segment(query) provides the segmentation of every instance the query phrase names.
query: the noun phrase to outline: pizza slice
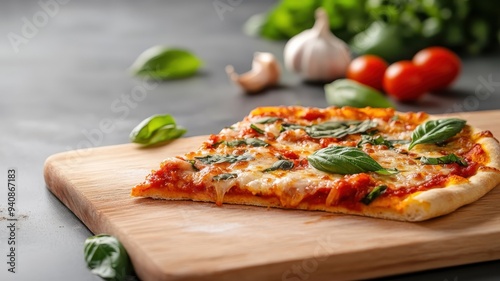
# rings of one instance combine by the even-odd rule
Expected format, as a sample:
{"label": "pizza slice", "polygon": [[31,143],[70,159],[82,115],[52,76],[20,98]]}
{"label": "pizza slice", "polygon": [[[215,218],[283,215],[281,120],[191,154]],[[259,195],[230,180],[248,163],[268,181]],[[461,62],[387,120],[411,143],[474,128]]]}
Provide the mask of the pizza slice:
{"label": "pizza slice", "polygon": [[131,196],[173,200],[187,200],[250,205],[291,209],[316,210],[406,221],[420,221],[450,213],[460,207],[477,200],[500,183],[500,145],[489,131],[482,131],[467,125],[465,120],[453,118],[434,119],[425,113],[403,113],[390,109],[331,107],[324,109],[295,106],[287,107],[258,107],[241,121],[209,137],[198,150],[164,160],[158,169],[151,172],[143,183],[136,185],[131,191]]}

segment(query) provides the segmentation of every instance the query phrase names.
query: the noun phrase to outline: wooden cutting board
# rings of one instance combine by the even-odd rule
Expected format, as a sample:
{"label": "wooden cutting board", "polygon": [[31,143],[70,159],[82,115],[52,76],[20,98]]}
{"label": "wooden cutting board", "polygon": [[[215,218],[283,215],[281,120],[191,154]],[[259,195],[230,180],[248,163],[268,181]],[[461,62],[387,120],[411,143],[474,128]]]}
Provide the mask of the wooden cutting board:
{"label": "wooden cutting board", "polygon": [[[178,139],[167,146],[145,149],[133,144],[129,144],[60,153],[49,157],[45,164],[45,178],[48,188],[96,234],[105,233],[117,236],[128,250],[137,273],[142,280],[335,280],[369,278],[490,260],[500,259],[500,187],[495,189],[475,203],[466,206],[447,216],[420,223],[408,223],[346,215],[338,215],[321,212],[285,210],[246,206],[226,205],[219,207],[212,203],[180,202],[131,198],[129,194],[132,187],[143,180],[151,169],[156,169],[163,158],[180,154],[198,147],[206,136]],[[500,136],[500,110],[458,115],[473,125],[493,132],[496,136]]]}

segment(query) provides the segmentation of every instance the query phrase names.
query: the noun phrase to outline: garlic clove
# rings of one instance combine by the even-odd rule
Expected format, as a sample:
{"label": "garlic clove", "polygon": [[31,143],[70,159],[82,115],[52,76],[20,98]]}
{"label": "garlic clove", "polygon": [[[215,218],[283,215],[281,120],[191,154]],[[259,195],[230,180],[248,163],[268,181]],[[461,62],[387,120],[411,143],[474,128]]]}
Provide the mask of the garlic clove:
{"label": "garlic clove", "polygon": [[235,72],[234,67],[230,65],[226,66],[226,72],[231,80],[241,87],[244,90],[248,93],[255,93],[261,91],[266,88],[277,84],[279,80],[281,69],[278,62],[272,53],[258,52],[253,55],[252,68],[250,71],[240,75]]}
{"label": "garlic clove", "polygon": [[316,20],[314,25],[311,29],[303,31],[289,40],[285,46],[284,53],[285,67],[289,70],[297,73],[306,80],[328,82],[344,76],[351,59],[351,55],[347,44],[338,38],[330,32],[328,15],[324,9],[321,8],[316,10]]}

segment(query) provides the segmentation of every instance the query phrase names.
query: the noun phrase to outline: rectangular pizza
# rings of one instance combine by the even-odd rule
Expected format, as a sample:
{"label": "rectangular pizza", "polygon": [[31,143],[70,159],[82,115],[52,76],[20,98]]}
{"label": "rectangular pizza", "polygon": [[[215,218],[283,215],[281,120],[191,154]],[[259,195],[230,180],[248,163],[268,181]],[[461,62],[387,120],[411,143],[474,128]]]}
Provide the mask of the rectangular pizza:
{"label": "rectangular pizza", "polygon": [[210,136],[197,150],[166,159],[130,192],[132,196],[172,200],[187,200],[223,203],[330,212],[406,221],[421,221],[450,213],[460,207],[477,200],[500,183],[500,144],[489,131],[482,131],[467,124],[465,120],[454,118],[437,119],[425,113],[398,112],[393,109],[337,107],[317,108],[295,106],[258,107],[241,121]]}

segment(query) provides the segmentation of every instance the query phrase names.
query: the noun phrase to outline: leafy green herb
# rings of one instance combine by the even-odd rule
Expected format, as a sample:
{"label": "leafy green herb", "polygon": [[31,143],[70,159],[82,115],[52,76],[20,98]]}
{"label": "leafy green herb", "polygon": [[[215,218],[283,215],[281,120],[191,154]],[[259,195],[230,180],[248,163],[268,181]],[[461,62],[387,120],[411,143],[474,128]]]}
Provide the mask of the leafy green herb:
{"label": "leafy green herb", "polygon": [[410,144],[408,149],[411,150],[414,146],[418,144],[431,143],[435,143],[442,142],[452,137],[460,132],[466,124],[465,120],[454,118],[450,118],[446,119],[430,120],[420,125],[413,131],[412,136],[412,140]]}
{"label": "leafy green herb", "polygon": [[358,142],[357,147],[360,148],[365,144],[380,145],[384,145],[388,147],[389,148],[394,148],[393,143],[385,139],[380,135],[377,136],[377,137],[370,135],[361,135],[362,139]]}
{"label": "leafy green herb", "polygon": [[118,239],[109,235],[102,234],[100,235],[94,236],[87,238],[84,244],[84,256],[88,267],[91,271],[93,273],[108,281],[117,281],[124,280],[133,274],[133,267],[125,249]]}
{"label": "leafy green herb", "polygon": [[341,138],[347,135],[352,134],[363,133],[377,126],[377,122],[370,120],[366,120],[362,121],[331,121],[313,125],[308,126],[304,126],[295,124],[282,124],[283,128],[288,130],[301,129],[305,130],[308,135],[314,138],[324,138],[326,137]]}
{"label": "leafy green herb", "polygon": [[134,128],[130,134],[130,140],[133,142],[146,145],[151,145],[179,138],[188,131],[184,128],[176,125],[174,118],[168,114],[163,115],[154,115],[144,120]]}
{"label": "leafy green herb", "polygon": [[375,187],[372,191],[365,196],[361,201],[363,204],[368,205],[372,202],[378,197],[386,191],[388,187],[385,185],[382,185]]}
{"label": "leafy green herb", "polygon": [[456,163],[462,166],[468,166],[468,163],[462,158],[452,153],[448,155],[440,157],[435,158],[429,157],[421,157],[420,159],[421,163],[426,164],[434,165],[445,164]]}
{"label": "leafy green herb", "polygon": [[155,46],[142,53],[136,60],[131,67],[133,74],[140,76],[156,79],[176,79],[185,78],[194,75],[202,64],[202,61],[190,52],[186,50],[175,48],[169,48],[162,46]]}
{"label": "leafy green herb", "polygon": [[189,160],[184,160],[189,163],[190,163],[193,169],[193,170],[198,171],[200,170],[196,167],[195,163],[196,165],[196,161],[195,160],[191,160],[187,159]]}
{"label": "leafy green herb", "polygon": [[289,160],[285,160],[281,159],[283,160],[279,160],[274,163],[273,164],[270,168],[265,169],[261,172],[267,172],[279,170],[291,170],[294,166],[294,162],[293,162]]}
{"label": "leafy green herb", "polygon": [[375,172],[384,175],[389,175],[397,173],[399,172],[395,169],[393,170],[385,169],[377,162],[367,154],[358,148],[338,146],[326,147],[315,152],[308,157],[309,163],[315,168],[325,172],[337,174],[355,174],[365,172]]}
{"label": "leafy green herb", "polygon": [[226,180],[230,179],[237,178],[237,174],[233,173],[223,173],[225,174],[220,174],[213,177],[212,180],[213,181],[217,181]]}
{"label": "leafy green herb", "polygon": [[265,131],[254,124],[251,124],[250,127],[251,128],[255,131],[260,134],[265,134]]}
{"label": "leafy green herb", "polygon": [[242,155],[237,155],[239,156],[233,155],[209,155],[201,157],[196,157],[194,158],[198,160],[205,164],[210,164],[229,163],[233,163],[243,161],[249,161],[254,159],[251,155],[245,154]]}
{"label": "leafy green herb", "polygon": [[347,79],[338,79],[331,83],[326,85],[325,86],[325,92],[327,103],[330,105],[342,107],[342,106],[363,107],[385,108],[394,106],[382,93],[372,88],[359,83],[353,80]]}
{"label": "leafy green herb", "polygon": [[255,147],[265,147],[269,145],[268,143],[264,141],[257,138],[249,138],[247,139],[239,140],[227,141],[225,142],[227,146],[231,147],[235,147],[243,145],[247,145]]}
{"label": "leafy green herb", "polygon": [[276,117],[266,117],[268,118],[263,118],[256,121],[255,124],[269,124],[274,123],[279,120],[283,120],[282,118]]}

